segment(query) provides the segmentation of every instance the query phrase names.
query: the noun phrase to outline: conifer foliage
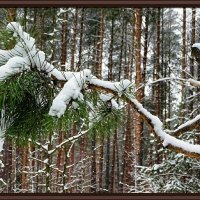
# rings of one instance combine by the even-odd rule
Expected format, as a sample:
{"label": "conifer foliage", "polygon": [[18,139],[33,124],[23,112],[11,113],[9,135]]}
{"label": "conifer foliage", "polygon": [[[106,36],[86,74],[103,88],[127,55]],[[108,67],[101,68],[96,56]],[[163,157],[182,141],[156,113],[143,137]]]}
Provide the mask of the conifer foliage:
{"label": "conifer foliage", "polygon": [[[187,10],[183,9],[183,19],[182,34],[177,33],[178,25],[173,15],[178,15],[174,9],[153,9],[149,8],[137,9],[81,9],[77,8],[31,9],[19,9],[14,14],[15,21],[7,23],[0,33],[2,41],[0,55],[0,130],[4,143],[0,156],[0,192],[21,192],[26,193],[49,192],[65,192],[69,193],[100,192],[199,192],[199,172],[200,146],[198,137],[200,120],[198,101],[200,83],[199,78],[199,43],[191,44],[192,56],[189,64],[197,73],[187,69],[187,53],[191,50],[186,48],[187,33],[194,43],[194,31],[190,34],[187,30]],[[192,8],[192,28],[194,28],[195,12]],[[52,23],[47,19],[52,16]],[[143,30],[143,19],[146,25]],[[183,37],[181,43],[178,36]],[[183,45],[182,52],[179,45]],[[24,13],[24,18],[19,14]],[[189,176],[190,172],[195,174]]]}

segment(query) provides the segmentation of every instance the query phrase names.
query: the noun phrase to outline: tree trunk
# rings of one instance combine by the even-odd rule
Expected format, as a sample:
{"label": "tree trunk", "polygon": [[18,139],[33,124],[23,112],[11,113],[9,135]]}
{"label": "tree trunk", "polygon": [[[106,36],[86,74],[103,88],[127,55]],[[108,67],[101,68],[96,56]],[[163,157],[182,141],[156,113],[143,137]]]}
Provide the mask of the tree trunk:
{"label": "tree trunk", "polygon": [[[192,25],[191,29],[192,29],[191,37],[191,41],[190,45],[192,46],[195,42],[195,30],[196,26],[195,28],[196,24],[195,22],[196,18],[196,8],[192,8],[192,22],[191,27]],[[190,74],[191,78],[194,78],[194,59],[192,56],[190,59]],[[192,113],[194,105],[193,106],[193,102],[192,100],[189,104],[189,111]],[[190,96],[193,96],[193,92],[194,91],[190,90]],[[193,116],[194,115],[191,115],[191,119]]]}
{"label": "tree trunk", "polygon": [[96,138],[95,133],[93,133],[92,144],[92,159],[91,163],[92,161],[91,166],[91,184],[90,188],[91,186],[90,191],[91,193],[95,193],[96,191],[96,154],[95,150],[96,144]]}
{"label": "tree trunk", "polygon": [[109,59],[108,68],[108,80],[112,80],[113,78],[112,72],[113,70],[113,51],[114,35],[114,29],[115,25],[114,22],[114,18],[112,18],[111,21],[111,37],[109,51],[109,57],[108,61]]}
{"label": "tree trunk", "polygon": [[27,29],[27,9],[29,8],[24,8],[24,30],[26,33]]}
{"label": "tree trunk", "polygon": [[[114,17],[112,17],[111,22],[111,37],[109,53],[109,58],[108,69],[109,67],[108,74],[108,80],[111,81],[113,80],[113,51],[114,35]],[[105,188],[108,192],[109,191],[110,183],[110,137],[109,132],[107,136],[106,147],[106,164],[105,181]]]}
{"label": "tree trunk", "polygon": [[130,74],[130,79],[132,82],[133,67],[134,52],[135,44],[135,10],[133,7],[132,12],[132,21],[131,19],[132,27],[132,32],[131,41],[130,56],[130,70],[129,68]]}
{"label": "tree trunk", "polygon": [[46,159],[44,160],[45,168],[46,166],[45,175],[45,192],[48,193],[52,192],[51,189],[51,173],[52,173],[50,165],[52,164],[52,158],[51,154],[47,153],[51,150],[52,150],[52,133],[49,133],[49,138],[48,145],[47,149],[48,147],[48,151],[44,153],[46,154],[45,157]]}
{"label": "tree trunk", "polygon": [[120,51],[119,66],[118,80],[120,80],[122,71],[122,64],[123,56],[124,42],[124,34],[125,30],[124,32],[125,28],[125,21],[124,10],[122,10],[123,15],[122,18],[121,34],[121,40]]}
{"label": "tree trunk", "polygon": [[103,47],[104,31],[104,16],[103,9],[101,9],[100,12],[100,21],[98,35],[97,49],[97,53],[96,74],[97,78],[100,78],[101,80],[102,76],[102,67],[103,51]]}
{"label": "tree trunk", "polygon": [[[147,12],[145,18],[145,28],[144,32],[145,30],[144,35],[144,48],[143,61],[143,65],[142,78],[142,82],[145,83],[146,75],[147,60],[148,44],[148,40],[149,24],[149,8],[147,8]],[[145,87],[143,87],[142,94],[142,98],[144,98],[144,93]]]}
{"label": "tree trunk", "polygon": [[[74,180],[72,178],[74,171],[75,155],[75,148],[73,143],[72,145],[74,146],[70,147],[71,148],[69,154],[69,162],[68,162],[71,166],[68,171],[68,172],[69,181],[68,179],[69,182]],[[77,133],[77,128],[75,122],[72,126],[72,130],[70,136],[71,137],[76,135]],[[73,188],[69,188],[71,189],[69,190],[72,194],[73,191]]]}
{"label": "tree trunk", "polygon": [[41,12],[40,15],[40,41],[39,39],[40,43],[40,49],[43,50],[44,48],[44,29],[45,17],[45,13]]}
{"label": "tree trunk", "polygon": [[[137,27],[137,33],[136,37],[137,41],[136,58],[136,88],[138,88],[141,86],[142,80],[141,60],[141,34],[142,16],[142,9],[138,9],[140,8],[136,9]],[[142,153],[141,140],[143,128],[143,123],[139,113],[136,113],[136,117],[135,132],[135,155],[136,165],[140,165],[142,164],[142,160],[141,153]],[[142,100],[142,91],[143,90],[139,89],[136,94],[136,97],[139,102],[143,101]]]}
{"label": "tree trunk", "polygon": [[3,152],[3,160],[4,166],[3,175],[2,179],[3,178],[7,184],[7,190],[4,192],[10,193],[14,192],[12,190],[12,181],[11,177],[12,173],[12,144],[7,140],[5,140],[3,146],[4,151]]}
{"label": "tree trunk", "polygon": [[[103,50],[104,30],[104,14],[103,9],[100,9],[100,19],[98,35],[97,50],[97,57],[96,70],[96,74],[97,78],[102,78],[102,68]],[[97,178],[99,185],[99,190],[101,191],[103,187],[103,154],[104,150],[103,145],[104,139],[103,135],[99,134],[97,137],[97,147],[100,147],[96,149],[97,167],[96,165],[97,173]]]}
{"label": "tree trunk", "polygon": [[68,24],[68,12],[67,10],[64,14],[64,21],[62,23],[61,41],[61,70],[64,71],[65,71],[65,64],[67,57],[67,49],[68,45],[67,44]]}
{"label": "tree trunk", "polygon": [[85,12],[85,8],[82,8],[81,15],[81,22],[80,31],[80,35],[79,50],[79,57],[77,65],[77,69],[78,71],[82,70],[82,66],[81,68],[82,62],[82,54],[83,40],[84,25],[84,18]]}
{"label": "tree trunk", "polygon": [[[157,21],[157,33],[156,50],[156,61],[155,65],[156,63],[155,69],[156,67],[155,74],[156,79],[157,81],[160,77],[160,8],[158,8]],[[155,96],[156,106],[155,115],[159,117],[159,118],[161,117],[160,102],[160,84],[157,84],[155,90]]]}
{"label": "tree trunk", "polygon": [[77,31],[78,17],[78,9],[77,7],[75,11],[74,22],[73,33],[72,40],[71,55],[71,71],[75,71],[75,66],[74,68],[75,64],[74,66],[75,62],[75,54],[76,48],[77,38],[76,40],[77,35]]}
{"label": "tree trunk", "polygon": [[26,174],[27,168],[26,170],[27,162],[27,148],[24,146],[22,149],[22,182],[21,180],[22,184],[21,182],[22,187],[21,185],[22,191],[23,193],[26,192],[26,180],[27,182],[26,177],[27,177]]}
{"label": "tree trunk", "polygon": [[[123,177],[123,184],[131,186],[133,182],[133,180],[131,174],[133,170],[132,169],[132,161],[131,157],[132,147],[131,128],[131,107],[129,104],[127,107],[127,118],[125,134],[125,138],[124,153],[124,159],[123,164],[124,162]],[[124,192],[127,192],[125,189]]]}
{"label": "tree trunk", "polygon": [[[184,79],[186,79],[186,8],[183,8],[183,17],[182,34],[182,70],[181,77]],[[182,103],[181,110],[181,116],[184,117],[186,113],[185,106],[186,104],[185,100],[186,96],[185,96],[186,94],[185,87],[186,86],[182,85],[182,94],[181,105]],[[181,121],[184,122],[184,120]]]}
{"label": "tree trunk", "polygon": [[105,181],[105,188],[108,192],[110,188],[110,137],[109,132],[107,136],[107,140],[106,143],[107,141],[106,150],[106,167],[105,178],[106,176]]}
{"label": "tree trunk", "polygon": [[[115,129],[114,134],[113,144],[112,155],[112,159],[111,174],[111,184],[110,182],[111,193],[113,193],[117,191],[118,191],[117,185],[115,184],[116,176],[115,177],[116,171],[116,167],[115,169],[116,163],[116,153],[117,153],[119,152],[116,152],[117,144],[117,137],[118,139],[117,133],[117,129]],[[117,181],[119,182],[119,178]]]}

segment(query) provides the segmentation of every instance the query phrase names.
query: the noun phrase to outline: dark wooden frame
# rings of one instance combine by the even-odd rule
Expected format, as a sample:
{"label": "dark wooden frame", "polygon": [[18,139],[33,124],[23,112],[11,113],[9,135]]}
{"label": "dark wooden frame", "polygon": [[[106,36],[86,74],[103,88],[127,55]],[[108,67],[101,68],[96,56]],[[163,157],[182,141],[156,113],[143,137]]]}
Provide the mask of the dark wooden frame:
{"label": "dark wooden frame", "polygon": [[[25,1],[19,0],[0,0],[0,7],[43,7],[91,7],[110,7],[114,8],[115,7],[171,7],[175,8],[192,7],[200,7],[200,0],[140,0],[89,0],[91,1],[85,0],[47,0],[23,0]],[[165,200],[170,199],[181,200],[185,199],[190,200],[194,199],[195,200],[200,199],[200,194],[179,194],[181,193],[175,194],[176,193],[170,194],[163,193],[151,194],[152,193],[146,194],[110,194],[71,194],[67,193],[63,194],[52,193],[48,194],[22,194],[0,193],[0,200],[15,200],[13,199],[20,200],[49,200],[53,199],[58,200],[66,200],[64,199],[70,200],[85,199],[92,200],[96,199],[97,200],[125,200],[129,199],[140,200],[146,199],[153,200],[153,199],[158,200]]]}

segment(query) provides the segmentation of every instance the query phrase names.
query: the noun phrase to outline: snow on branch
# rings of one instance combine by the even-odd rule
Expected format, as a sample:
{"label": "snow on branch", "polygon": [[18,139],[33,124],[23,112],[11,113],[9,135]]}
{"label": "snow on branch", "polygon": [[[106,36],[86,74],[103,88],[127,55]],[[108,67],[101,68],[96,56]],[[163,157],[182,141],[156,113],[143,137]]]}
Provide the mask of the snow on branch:
{"label": "snow on branch", "polygon": [[15,37],[18,41],[18,42],[13,49],[8,51],[2,50],[0,50],[0,64],[4,64],[4,65],[0,67],[0,81],[6,80],[5,79],[9,76],[14,75],[25,70],[29,70],[32,68],[34,68],[48,75],[49,77],[59,79],[57,80],[65,81],[71,78],[72,74],[71,72],[64,72],[60,71],[53,66],[53,65],[46,61],[44,52],[37,49],[35,43],[35,39],[31,37],[28,33],[24,32],[20,24],[16,22],[12,22],[7,25],[7,29],[12,32],[13,32],[13,37]]}
{"label": "snow on branch", "polygon": [[192,85],[196,87],[200,87],[200,81],[197,81],[193,79],[188,79],[188,82]]}
{"label": "snow on branch", "polygon": [[16,56],[14,57],[9,59],[7,63],[4,65],[0,67],[0,82],[4,80],[8,77],[12,75],[14,75],[22,72],[23,70],[28,69],[29,69],[28,61],[27,58],[24,58]]}
{"label": "snow on branch", "polygon": [[192,45],[191,50],[191,56],[195,57],[195,58],[199,65],[200,63],[200,43],[196,43]]}
{"label": "snow on branch", "polygon": [[179,126],[176,130],[172,131],[173,135],[177,136],[184,132],[189,131],[195,128],[196,128],[196,126],[200,124],[200,115],[197,115],[195,118],[190,120]]}
{"label": "snow on branch", "polygon": [[[140,114],[147,119],[151,126],[152,126],[153,130],[156,134],[163,142],[163,146],[166,147],[169,145],[179,148],[187,152],[193,152],[199,154],[199,158],[200,156],[200,145],[194,145],[176,138],[168,134],[163,130],[162,123],[158,117],[153,115],[144,108],[136,99],[130,98],[130,100],[134,105]],[[186,124],[187,125],[192,123],[192,120]],[[197,120],[193,120],[194,121],[193,122]],[[199,115],[198,118],[199,120]]]}
{"label": "snow on branch", "polygon": [[86,83],[90,80],[91,76],[91,71],[88,69],[86,69],[82,71],[73,75],[71,79],[66,83],[65,84],[63,88],[53,101],[53,103],[50,109],[49,114],[49,115],[54,116],[60,117],[65,114],[64,113],[67,107],[67,106],[71,100],[75,100],[78,99],[83,100],[83,95],[81,92],[81,91],[85,86],[86,88]]}
{"label": "snow on branch", "polygon": [[[122,97],[127,103],[130,103],[133,108],[136,109],[141,116],[148,124],[150,126],[157,137],[159,139],[163,141],[163,146],[172,149],[177,152],[182,153],[190,157],[192,157],[200,159],[200,145],[194,145],[176,138],[166,133],[163,129],[163,125],[159,118],[158,117],[153,115],[148,111],[133,97],[127,94],[123,94]],[[93,87],[96,87],[100,89],[111,93],[115,95],[119,95],[116,92],[111,86],[107,87],[99,80],[94,82]],[[187,130],[194,126],[194,124],[198,123],[199,121],[199,116],[197,116],[197,117],[184,124],[182,127],[179,127],[179,131],[180,131],[187,127]]]}
{"label": "snow on branch", "polygon": [[199,49],[200,51],[200,43],[195,43],[191,46],[194,47],[195,47]]}
{"label": "snow on branch", "polygon": [[[3,63],[4,65],[0,67],[0,81],[6,79],[9,75],[13,75],[23,71],[24,69],[29,70],[35,69],[42,73],[44,73],[51,78],[61,81],[67,81],[62,89],[55,98],[50,109],[49,114],[53,116],[61,117],[66,110],[68,104],[72,101],[78,99],[82,100],[84,95],[80,92],[87,86],[91,89],[96,89],[105,91],[123,99],[128,103],[141,114],[141,116],[150,126],[157,137],[163,141],[163,147],[170,147],[176,151],[181,152],[191,157],[195,157],[200,159],[200,145],[194,145],[184,141],[178,139],[168,134],[163,130],[162,123],[159,118],[153,115],[144,108],[135,98],[128,95],[127,90],[131,85],[131,82],[128,80],[124,80],[120,82],[115,82],[105,81],[98,79],[92,75],[90,70],[86,69],[80,72],[64,72],[57,69],[51,64],[46,61],[45,54],[44,52],[38,50],[35,45],[35,40],[28,33],[24,32],[19,24],[15,22],[8,23],[7,29],[13,32],[13,36],[17,38],[18,42],[12,50],[8,51],[0,50],[0,63]],[[195,123],[199,123],[199,116],[182,125],[177,131],[184,130],[186,126],[188,131],[191,126],[192,128]],[[189,82],[194,85],[194,83],[199,86],[199,82],[190,79]],[[79,137],[84,133],[81,133],[76,136]],[[60,148],[63,144],[63,143],[56,148]],[[77,138],[71,138],[73,140]]]}
{"label": "snow on branch", "polygon": [[[126,102],[132,104],[130,105],[140,113],[142,118],[148,123],[157,137],[163,141],[163,146],[166,147],[170,148],[178,152],[180,152],[190,157],[194,157],[200,159],[200,145],[194,145],[176,138],[166,133],[163,129],[163,125],[159,118],[158,117],[153,115],[142,106],[136,99],[125,92],[126,93],[122,93],[122,97]],[[114,95],[118,95],[116,88],[114,85],[116,83],[109,83],[108,81],[104,81],[97,79],[90,81],[90,86],[93,86],[89,88],[91,88],[95,89],[95,87],[98,89],[111,93]],[[179,128],[180,129],[175,131],[177,132],[185,130],[186,131],[192,128],[198,123],[199,123],[200,118],[198,115],[197,117],[192,120],[191,120],[179,127]],[[126,87],[128,85],[128,81],[127,80],[127,85],[125,83]],[[129,84],[130,86],[130,81]]]}

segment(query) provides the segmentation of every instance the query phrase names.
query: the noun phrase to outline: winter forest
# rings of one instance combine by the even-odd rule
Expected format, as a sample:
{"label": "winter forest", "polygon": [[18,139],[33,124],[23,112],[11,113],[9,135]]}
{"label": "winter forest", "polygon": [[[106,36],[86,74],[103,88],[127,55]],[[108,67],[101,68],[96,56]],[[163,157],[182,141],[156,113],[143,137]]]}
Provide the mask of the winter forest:
{"label": "winter forest", "polygon": [[193,8],[17,8],[0,8],[0,193],[165,193],[200,193],[200,188],[200,42],[200,9]]}

